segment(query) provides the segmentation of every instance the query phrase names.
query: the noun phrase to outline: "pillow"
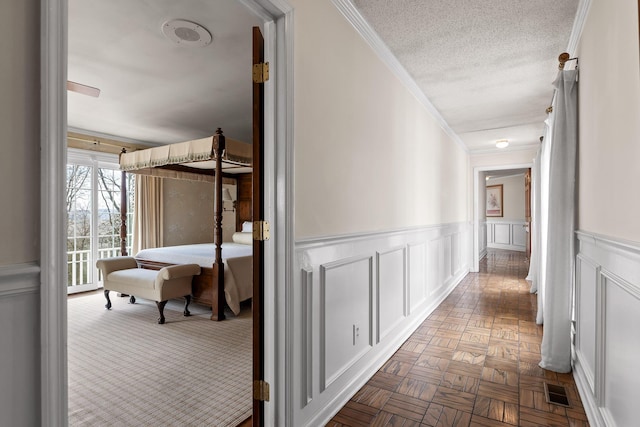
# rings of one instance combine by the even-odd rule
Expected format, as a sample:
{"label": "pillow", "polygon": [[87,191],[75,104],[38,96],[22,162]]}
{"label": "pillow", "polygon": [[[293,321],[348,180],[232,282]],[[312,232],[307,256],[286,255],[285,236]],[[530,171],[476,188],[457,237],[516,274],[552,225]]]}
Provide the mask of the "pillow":
{"label": "pillow", "polygon": [[244,221],[242,225],[242,232],[252,232],[252,222],[248,221]]}
{"label": "pillow", "polygon": [[233,242],[240,244],[250,245],[253,243],[253,239],[252,232],[237,232],[233,233],[232,238]]}

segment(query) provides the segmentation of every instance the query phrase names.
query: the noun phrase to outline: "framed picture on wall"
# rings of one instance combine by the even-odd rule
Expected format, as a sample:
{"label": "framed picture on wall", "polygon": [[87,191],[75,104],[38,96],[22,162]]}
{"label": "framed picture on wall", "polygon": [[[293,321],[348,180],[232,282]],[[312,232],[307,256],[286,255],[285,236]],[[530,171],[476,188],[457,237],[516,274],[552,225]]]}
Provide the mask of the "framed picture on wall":
{"label": "framed picture on wall", "polygon": [[503,217],[503,184],[497,185],[486,186],[486,217]]}

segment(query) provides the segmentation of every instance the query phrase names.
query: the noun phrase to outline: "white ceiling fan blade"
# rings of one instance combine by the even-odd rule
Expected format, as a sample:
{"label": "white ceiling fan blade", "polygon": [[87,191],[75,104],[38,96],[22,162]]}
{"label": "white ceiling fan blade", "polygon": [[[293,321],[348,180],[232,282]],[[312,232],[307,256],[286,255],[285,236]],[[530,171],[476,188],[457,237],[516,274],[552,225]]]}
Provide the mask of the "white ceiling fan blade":
{"label": "white ceiling fan blade", "polygon": [[100,93],[100,89],[93,87],[74,82],[70,81],[67,81],[67,90],[75,92],[94,97],[98,97]]}

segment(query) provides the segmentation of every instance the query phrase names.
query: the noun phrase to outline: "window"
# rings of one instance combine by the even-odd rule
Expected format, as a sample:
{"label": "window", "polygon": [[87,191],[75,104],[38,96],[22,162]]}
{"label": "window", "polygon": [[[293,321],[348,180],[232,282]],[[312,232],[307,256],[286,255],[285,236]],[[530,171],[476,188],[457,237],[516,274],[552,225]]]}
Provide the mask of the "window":
{"label": "window", "polygon": [[[120,255],[120,232],[121,174],[119,168],[117,155],[93,152],[84,150],[68,149],[66,203],[68,219],[67,230],[68,293],[97,289],[100,281],[95,263],[97,259]],[[134,176],[127,173],[127,252],[131,251],[133,220]]]}

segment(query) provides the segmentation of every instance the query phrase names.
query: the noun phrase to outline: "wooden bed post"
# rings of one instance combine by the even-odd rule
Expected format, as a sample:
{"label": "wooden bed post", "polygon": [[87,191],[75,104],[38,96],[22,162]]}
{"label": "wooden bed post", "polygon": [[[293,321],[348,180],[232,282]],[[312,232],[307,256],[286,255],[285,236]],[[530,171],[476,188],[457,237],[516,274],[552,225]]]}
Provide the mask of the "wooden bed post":
{"label": "wooden bed post", "polygon": [[[122,169],[121,176],[121,204],[120,208],[121,222],[120,233],[121,245],[120,243],[121,256],[128,256],[127,245],[127,181],[126,172]],[[122,148],[121,155],[126,153],[126,148]]]}
{"label": "wooden bed post", "polygon": [[220,321],[225,319],[224,310],[225,297],[224,292],[224,265],[222,259],[222,243],[223,239],[222,230],[222,215],[223,211],[222,190],[222,158],[225,148],[225,137],[220,127],[218,128],[213,138],[213,147],[216,161],[214,195],[214,229],[215,261],[213,266],[214,274],[214,281],[217,277],[217,284],[213,282],[212,309],[212,314],[211,319]]}

